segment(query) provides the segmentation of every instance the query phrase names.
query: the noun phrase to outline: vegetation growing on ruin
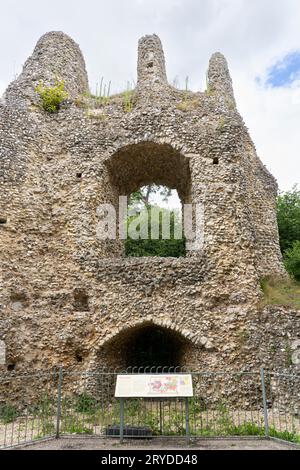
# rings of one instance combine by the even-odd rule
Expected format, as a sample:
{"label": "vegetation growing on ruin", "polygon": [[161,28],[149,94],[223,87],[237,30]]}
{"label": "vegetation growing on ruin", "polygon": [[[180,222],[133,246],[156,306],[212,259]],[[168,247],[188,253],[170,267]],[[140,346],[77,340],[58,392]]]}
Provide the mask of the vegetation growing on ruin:
{"label": "vegetation growing on ruin", "polygon": [[35,89],[36,92],[39,96],[41,101],[41,105],[44,110],[52,114],[58,112],[60,108],[62,103],[68,98],[68,94],[65,89],[65,82],[57,78],[53,86],[45,86],[41,81]]}
{"label": "vegetation growing on ruin", "polygon": [[[98,109],[103,108],[109,105],[114,105],[121,106],[127,114],[132,111],[133,107],[133,101],[134,89],[132,85],[128,80],[126,88],[124,91],[111,95],[111,81],[107,83],[104,82],[104,78],[102,76],[100,83],[96,85],[96,89],[95,93],[88,91],[76,99],[75,103],[77,107],[88,109],[91,108],[90,111],[91,113],[93,109]],[[89,114],[89,117],[96,117],[92,114]]]}
{"label": "vegetation growing on ruin", "polygon": [[199,107],[199,98],[192,96],[191,97],[187,97],[182,100],[181,102],[177,103],[176,108],[182,111],[187,112],[191,110],[196,109]]}
{"label": "vegetation growing on ruin", "polygon": [[264,304],[269,305],[280,305],[298,309],[300,309],[300,283],[290,278],[283,279],[274,277],[276,278],[266,278],[261,281],[261,287],[264,294]]}
{"label": "vegetation growing on ruin", "polygon": [[123,94],[123,104],[125,112],[129,113],[130,112],[132,111],[133,107],[133,100],[132,102],[133,94],[133,90],[132,90],[128,88],[127,89]]}

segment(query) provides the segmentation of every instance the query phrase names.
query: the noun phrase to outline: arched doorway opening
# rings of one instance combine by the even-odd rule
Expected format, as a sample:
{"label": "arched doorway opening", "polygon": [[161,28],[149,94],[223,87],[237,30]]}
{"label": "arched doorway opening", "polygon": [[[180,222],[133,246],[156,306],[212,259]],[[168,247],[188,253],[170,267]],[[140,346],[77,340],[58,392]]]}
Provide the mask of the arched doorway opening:
{"label": "arched doorway opening", "polygon": [[184,357],[187,352],[192,346],[190,341],[182,335],[174,330],[157,325],[151,322],[147,322],[140,325],[125,329],[118,334],[101,348],[101,352],[102,360],[111,367],[121,368],[125,369],[129,367],[142,368],[151,367],[176,367],[184,365]]}

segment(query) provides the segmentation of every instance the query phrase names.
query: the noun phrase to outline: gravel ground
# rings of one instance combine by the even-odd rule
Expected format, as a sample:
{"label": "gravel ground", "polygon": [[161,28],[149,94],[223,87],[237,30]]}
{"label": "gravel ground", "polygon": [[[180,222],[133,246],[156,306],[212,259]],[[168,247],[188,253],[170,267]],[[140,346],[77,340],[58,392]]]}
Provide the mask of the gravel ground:
{"label": "gravel ground", "polygon": [[22,448],[22,450],[110,450],[187,450],[280,450],[300,450],[300,448],[277,441],[270,440],[250,439],[200,439],[192,441],[189,448],[183,439],[157,439],[143,442],[135,440],[131,440],[126,442],[121,446],[118,440],[91,438],[63,438],[58,440],[52,440],[41,442],[28,446]]}

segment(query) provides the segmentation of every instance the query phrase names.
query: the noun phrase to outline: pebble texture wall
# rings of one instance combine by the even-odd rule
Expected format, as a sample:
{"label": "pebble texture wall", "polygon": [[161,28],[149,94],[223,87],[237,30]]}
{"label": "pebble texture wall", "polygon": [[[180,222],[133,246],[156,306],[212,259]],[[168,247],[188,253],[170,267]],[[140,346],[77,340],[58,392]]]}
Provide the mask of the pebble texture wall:
{"label": "pebble texture wall", "polygon": [[[182,349],[181,365],[202,369],[258,367],[261,363],[276,360],[268,349],[270,341],[283,349],[286,334],[291,342],[296,341],[300,314],[273,309],[260,312],[260,279],[268,275],[285,275],[280,254],[275,207],[277,184],[258,158],[246,127],[236,108],[231,79],[225,58],[217,52],[210,60],[206,93],[182,91],[168,85],[161,42],[156,35],[146,36],[139,41],[137,87],[132,93],[130,106],[123,105],[127,96],[120,94],[101,101],[90,95],[84,61],[78,46],[64,33],[51,32],[41,38],[19,77],[8,87],[0,106],[0,217],[5,222],[0,225],[1,272],[0,289],[0,338],[6,345],[6,365],[0,367],[21,370],[46,368],[59,364],[92,371],[101,364],[126,366],[124,345],[130,349],[130,331],[155,325],[179,335],[185,345]],[[204,205],[204,246],[181,259],[124,258],[123,241],[100,241],[96,235],[98,221],[97,208],[101,203],[111,203],[117,208],[118,198],[152,182],[176,188],[183,202]],[[56,78],[64,80],[69,96],[57,114],[49,114],[41,109],[39,97],[35,90],[37,83],[52,85]]]}

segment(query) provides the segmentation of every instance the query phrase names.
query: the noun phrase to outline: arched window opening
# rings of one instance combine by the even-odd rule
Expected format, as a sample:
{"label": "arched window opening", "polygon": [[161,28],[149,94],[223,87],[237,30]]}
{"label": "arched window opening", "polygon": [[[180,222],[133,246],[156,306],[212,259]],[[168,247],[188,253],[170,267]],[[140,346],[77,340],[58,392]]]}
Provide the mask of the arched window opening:
{"label": "arched window opening", "polygon": [[[135,212],[125,216],[125,225],[130,221],[132,231],[128,234],[126,225],[122,235],[115,244],[115,248],[109,251],[114,257],[118,253],[122,256],[136,256],[180,257],[186,255],[185,240],[183,230],[179,238],[179,226],[183,226],[181,213],[184,204],[191,204],[191,183],[189,159],[169,144],[160,144],[149,141],[124,146],[106,161],[110,191],[109,202],[113,204],[117,215],[117,220],[123,219],[120,214],[125,212],[120,207],[120,198],[129,201],[129,209],[135,209]],[[153,218],[157,220],[158,207],[163,208],[158,218],[158,223],[154,223],[153,233],[151,233],[151,214],[142,230],[140,226],[144,217],[140,215],[141,209],[148,216],[149,209],[155,207]],[[163,232],[162,219],[167,219],[170,214],[170,236],[168,236],[168,228]],[[172,215],[173,209],[178,212]],[[176,201],[177,207],[173,207]],[[174,234],[174,228],[178,229]]]}

